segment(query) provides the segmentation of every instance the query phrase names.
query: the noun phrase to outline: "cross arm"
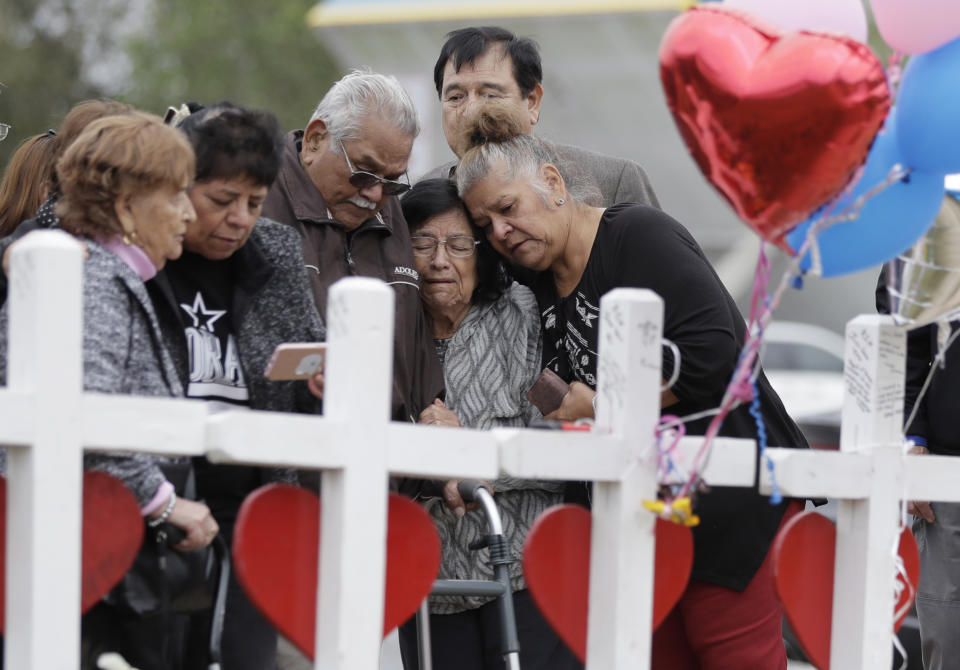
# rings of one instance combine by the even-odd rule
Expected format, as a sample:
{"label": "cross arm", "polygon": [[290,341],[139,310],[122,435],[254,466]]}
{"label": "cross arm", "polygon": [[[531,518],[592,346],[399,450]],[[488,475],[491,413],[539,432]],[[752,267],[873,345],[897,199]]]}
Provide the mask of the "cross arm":
{"label": "cross arm", "polygon": [[[504,472],[513,476],[534,479],[565,479],[601,481],[620,481],[634,457],[623,445],[623,441],[611,435],[598,438],[596,434],[577,432],[501,429],[494,431],[501,445],[501,465]],[[731,438],[715,438],[713,452],[702,473],[704,480],[711,486],[752,486],[755,477],[756,447],[754,440]],[[682,466],[691,463],[704,442],[701,437],[682,438],[673,458]],[[681,474],[673,471],[664,483],[677,484],[683,481]]]}
{"label": "cross arm", "polygon": [[[741,438],[718,438],[713,439],[712,451],[706,464],[702,469],[701,476],[709,486],[723,486],[752,487],[755,480],[756,468],[756,444],[754,440]],[[692,464],[703,443],[703,437],[691,436],[681,439],[674,457],[682,470],[686,464]],[[660,483],[679,484],[684,480],[680,473],[674,472],[669,473],[666,481]]]}
{"label": "cross arm", "polygon": [[264,411],[228,411],[214,414],[207,420],[206,435],[207,456],[213,462],[247,463],[274,467],[323,468],[342,468],[347,462],[343,440],[337,438],[344,428],[343,422],[318,416]]}
{"label": "cross arm", "polygon": [[207,408],[203,402],[178,399],[91,393],[85,393],[82,398],[83,445],[85,449],[93,451],[125,450],[134,447],[139,451],[157,454],[190,455],[200,455],[204,454],[203,427],[207,417]]}
{"label": "cross arm", "polygon": [[921,500],[947,502],[960,502],[960,487],[957,483],[960,478],[960,458],[953,456],[919,455],[910,455],[905,458],[905,498],[911,500]]}
{"label": "cross arm", "polygon": [[500,446],[502,472],[513,476],[530,479],[617,481],[622,477],[630,461],[630,455],[622,441],[612,435],[602,436],[590,432],[549,430],[496,429],[492,431]]}
{"label": "cross arm", "polygon": [[497,443],[490,431],[399,423],[391,423],[388,427],[389,440],[388,457],[388,470],[393,474],[414,476],[423,479],[446,479],[458,477],[493,479],[499,475],[499,457]]}
{"label": "cross arm", "polygon": [[[866,454],[806,449],[772,448],[765,451],[773,462],[778,488],[783,495],[789,497],[828,497],[848,499],[866,498],[870,492],[870,478],[873,467],[871,456]],[[770,473],[766,467],[761,467],[760,491],[767,496],[772,492]]]}

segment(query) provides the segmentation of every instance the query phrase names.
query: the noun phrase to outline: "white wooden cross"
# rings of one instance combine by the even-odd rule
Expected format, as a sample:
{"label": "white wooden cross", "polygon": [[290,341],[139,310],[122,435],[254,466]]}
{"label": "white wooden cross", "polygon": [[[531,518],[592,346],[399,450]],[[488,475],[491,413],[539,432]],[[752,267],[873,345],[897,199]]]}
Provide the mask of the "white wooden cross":
{"label": "white wooden cross", "polygon": [[4,668],[73,670],[79,666],[80,555],[82,499],[82,447],[103,450],[139,449],[161,450],[175,444],[180,453],[202,453],[206,409],[200,404],[181,401],[82,393],[81,278],[82,246],[63,232],[43,231],[29,235],[12,251],[9,296],[8,387],[0,391],[0,443],[7,445],[7,542]]}
{"label": "white wooden cross", "polygon": [[7,564],[6,628],[4,658],[6,668],[79,668],[79,631],[82,450],[124,450],[176,455],[209,455],[224,461],[325,468],[317,668],[376,668],[382,628],[388,472],[409,472],[432,477],[496,477],[497,445],[481,433],[466,430],[453,441],[450,434],[389,423],[393,295],[387,286],[373,280],[354,279],[331,289],[330,350],[325,418],[263,412],[223,413],[209,417],[204,402],[82,393],[81,275],[83,247],[63,232],[42,231],[26,237],[11,253],[9,304],[10,323],[8,387],[0,391],[0,443],[8,447]]}
{"label": "white wooden cross", "polygon": [[[159,454],[207,455],[217,461],[323,469],[323,501],[315,668],[377,668],[382,624],[388,475],[392,473],[440,479],[451,477],[494,478],[500,471],[523,477],[595,480],[588,667],[621,670],[649,667],[652,606],[653,518],[640,504],[656,495],[656,447],[653,430],[658,417],[662,301],[647,291],[616,291],[602,303],[598,429],[589,434],[510,430],[481,432],[389,423],[393,296],[386,286],[373,280],[351,278],[331,288],[325,418],[263,412],[226,412],[207,418],[204,404],[186,400],[129,398],[82,393],[79,280],[82,261],[79,245],[60,233],[41,232],[26,239],[12,254],[10,305],[11,327],[9,388],[0,394],[0,443],[10,445],[9,473],[6,668],[76,668],[78,649],[81,454],[83,449],[146,451]],[[754,479],[754,447],[749,441],[721,440],[704,476],[713,485],[751,485]],[[695,438],[681,445],[687,452],[700,447]]]}
{"label": "white wooden cross", "polygon": [[[657,443],[654,434],[659,419],[663,301],[650,290],[615,289],[601,299],[599,341],[598,390],[598,416],[593,434],[494,430],[501,442],[501,469],[511,475],[535,479],[594,480],[593,492],[587,670],[644,670],[650,667],[655,518],[641,503],[657,499]],[[720,438],[715,441],[715,451],[701,475],[712,486],[753,486],[755,474],[755,443],[751,440]],[[702,438],[691,437],[682,439],[677,460],[689,463],[702,444]]]}
{"label": "white wooden cross", "polygon": [[[960,459],[941,456],[905,456],[902,429],[906,345],[904,331],[896,326],[890,316],[862,315],[847,325],[844,368],[845,390],[839,452],[773,449],[768,452],[775,463],[779,487],[784,496],[838,498],[838,503],[830,667],[848,670],[872,670],[891,666],[895,594],[895,549],[899,534],[899,501],[903,499],[960,502]],[[761,489],[769,492],[769,480],[762,473]]]}

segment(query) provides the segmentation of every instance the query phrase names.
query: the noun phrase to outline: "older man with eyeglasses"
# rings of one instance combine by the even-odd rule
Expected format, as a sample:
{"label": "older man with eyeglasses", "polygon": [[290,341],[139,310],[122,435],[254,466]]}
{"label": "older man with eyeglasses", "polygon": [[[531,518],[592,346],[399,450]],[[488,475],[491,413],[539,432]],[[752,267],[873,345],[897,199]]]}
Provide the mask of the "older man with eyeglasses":
{"label": "older man with eyeglasses", "polygon": [[416,422],[424,410],[435,406],[434,401],[443,395],[443,376],[421,305],[419,276],[416,270],[409,232],[396,196],[410,188],[406,173],[409,156],[420,126],[413,102],[394,77],[355,70],[333,85],[320,102],[305,129],[289,133],[280,172],[264,203],[263,216],[295,226],[303,238],[305,263],[321,318],[326,314],[327,288],[343,276],[367,276],[381,279],[395,288],[396,304],[392,411],[394,420]]}

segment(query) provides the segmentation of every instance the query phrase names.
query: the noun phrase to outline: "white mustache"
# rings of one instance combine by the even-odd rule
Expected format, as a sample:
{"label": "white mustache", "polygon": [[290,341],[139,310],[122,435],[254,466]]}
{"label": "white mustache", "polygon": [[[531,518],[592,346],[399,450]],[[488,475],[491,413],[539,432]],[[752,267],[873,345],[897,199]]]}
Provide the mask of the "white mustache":
{"label": "white mustache", "polygon": [[373,210],[377,208],[377,203],[368,200],[359,196],[354,196],[356,197],[349,198],[348,201],[356,206],[364,209]]}

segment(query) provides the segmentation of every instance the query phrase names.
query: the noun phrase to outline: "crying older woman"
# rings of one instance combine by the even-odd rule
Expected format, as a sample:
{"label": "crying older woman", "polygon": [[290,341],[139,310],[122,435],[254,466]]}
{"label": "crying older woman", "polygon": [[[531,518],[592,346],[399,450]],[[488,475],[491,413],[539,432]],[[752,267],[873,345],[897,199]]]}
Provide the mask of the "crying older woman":
{"label": "crying older woman", "polygon": [[[471,222],[452,181],[437,179],[418,182],[401,202],[408,223],[424,308],[444,373],[446,404],[438,400],[421,414],[421,422],[483,429],[502,426],[524,426],[541,416],[525,395],[541,372],[541,340],[536,300],[529,289],[509,280],[500,259]],[[488,598],[444,596],[430,599],[433,662],[435,668],[502,668],[497,641],[499,631],[496,604]],[[491,579],[493,573],[481,554],[468,546],[487,532],[483,512],[468,510],[456,491],[456,481],[447,483],[440,496],[428,499],[426,506],[440,534],[442,549],[440,579]],[[543,510],[562,501],[563,484],[502,477],[491,483],[514,557],[519,558],[529,527]],[[526,589],[518,562],[511,566],[511,580],[521,646],[521,663],[526,667],[562,668],[578,666],[570,653],[541,617]],[[405,668],[418,668],[415,624],[409,623],[400,630],[401,649]]]}

